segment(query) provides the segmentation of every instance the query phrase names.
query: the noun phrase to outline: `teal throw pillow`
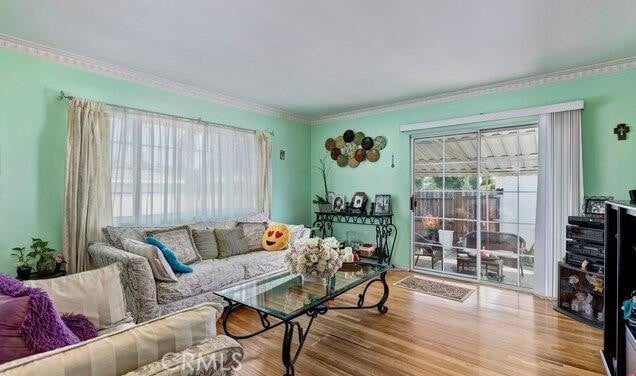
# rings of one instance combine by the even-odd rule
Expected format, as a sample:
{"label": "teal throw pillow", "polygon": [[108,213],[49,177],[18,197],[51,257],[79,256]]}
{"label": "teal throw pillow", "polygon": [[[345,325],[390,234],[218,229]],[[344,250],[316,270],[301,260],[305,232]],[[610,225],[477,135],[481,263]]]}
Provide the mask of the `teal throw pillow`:
{"label": "teal throw pillow", "polygon": [[164,257],[174,272],[185,273],[189,273],[193,272],[193,268],[180,262],[173,250],[164,244],[159,240],[153,237],[147,237],[146,240],[147,243],[157,247],[162,253]]}

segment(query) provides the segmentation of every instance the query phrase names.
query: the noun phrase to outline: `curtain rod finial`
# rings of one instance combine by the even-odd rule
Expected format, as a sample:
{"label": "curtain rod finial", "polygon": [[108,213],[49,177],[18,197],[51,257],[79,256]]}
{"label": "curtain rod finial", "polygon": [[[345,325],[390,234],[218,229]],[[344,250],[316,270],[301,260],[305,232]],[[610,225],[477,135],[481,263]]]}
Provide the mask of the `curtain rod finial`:
{"label": "curtain rod finial", "polygon": [[60,90],[60,92],[58,96],[57,95],[57,100],[60,101],[65,99],[70,100],[74,99],[74,97],[72,96],[66,95],[66,93],[64,91]]}

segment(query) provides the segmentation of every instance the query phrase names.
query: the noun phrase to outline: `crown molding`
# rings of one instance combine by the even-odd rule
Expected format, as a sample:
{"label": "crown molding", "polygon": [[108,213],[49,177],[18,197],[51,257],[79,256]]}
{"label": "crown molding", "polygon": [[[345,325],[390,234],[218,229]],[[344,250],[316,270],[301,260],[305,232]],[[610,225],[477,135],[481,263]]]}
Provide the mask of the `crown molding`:
{"label": "crown molding", "polygon": [[303,116],[276,108],[251,102],[216,92],[210,91],[127,68],[93,59],[83,56],[49,47],[36,43],[0,33],[0,47],[31,56],[51,61],[82,70],[120,79],[135,83],[168,91],[187,96],[206,100],[215,103],[267,115],[308,124],[309,120]]}
{"label": "crown molding", "polygon": [[0,33],[0,47],[35,57],[55,62],[75,68],[140,84],[204,100],[253,112],[307,124],[316,125],[420,107],[433,104],[453,101],[519,89],[539,86],[559,82],[623,71],[636,68],[636,56],[597,64],[564,70],[552,73],[443,93],[415,99],[323,116],[311,119],[285,110],[259,104],[152,75],[46,46]]}
{"label": "crown molding", "polygon": [[352,119],[395,111],[415,108],[433,104],[454,101],[490,94],[504,92],[513,90],[540,86],[553,83],[612,73],[614,73],[636,68],[636,56],[628,58],[575,68],[569,69],[547,74],[535,76],[488,85],[481,86],[444,93],[421,98],[361,109],[332,115],[327,115],[310,120],[310,125],[319,125],[337,121]]}

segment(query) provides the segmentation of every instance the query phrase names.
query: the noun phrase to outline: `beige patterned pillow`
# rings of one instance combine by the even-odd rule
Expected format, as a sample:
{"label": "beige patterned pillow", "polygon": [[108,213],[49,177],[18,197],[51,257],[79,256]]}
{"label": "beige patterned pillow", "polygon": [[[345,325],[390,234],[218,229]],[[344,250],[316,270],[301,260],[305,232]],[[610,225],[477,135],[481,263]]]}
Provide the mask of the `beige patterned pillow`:
{"label": "beige patterned pillow", "polygon": [[216,228],[214,231],[216,237],[218,249],[218,258],[224,258],[241,254],[248,253],[249,251],[248,245],[242,227],[236,227],[231,229],[224,229]]}
{"label": "beige patterned pillow", "polygon": [[98,330],[103,330],[127,319],[125,299],[120,277],[123,266],[118,262],[102,268],[56,278],[40,280],[24,281],[28,285],[42,289],[49,295],[57,311],[61,313],[76,313],[84,315],[95,325]]}
{"label": "beige patterned pillow", "polygon": [[261,222],[267,222],[270,220],[268,212],[259,212],[255,213],[251,213],[247,215],[241,217],[235,218],[236,222],[248,222],[252,223]]}
{"label": "beige patterned pillow", "polygon": [[121,240],[125,238],[141,241],[145,241],[146,232],[155,230],[166,229],[170,227],[152,226],[108,226],[103,228],[102,227],[102,232],[108,242],[113,246],[120,249],[123,249],[121,242]]}
{"label": "beige patterned pillow", "polygon": [[159,281],[170,282],[177,282],[178,280],[172,269],[163,255],[163,254],[158,248],[153,245],[130,239],[122,239],[121,241],[123,248],[126,252],[132,253],[143,257],[147,259],[150,265],[154,278]]}
{"label": "beige patterned pillow", "polygon": [[242,227],[248,245],[248,249],[251,251],[262,250],[262,239],[265,231],[266,231],[268,224],[267,222],[241,222],[236,225]]}
{"label": "beige patterned pillow", "polygon": [[192,236],[196,247],[203,260],[214,259],[218,257],[218,250],[216,237],[213,229],[192,229]]}
{"label": "beige patterned pillow", "polygon": [[154,237],[173,250],[180,261],[185,264],[190,264],[201,260],[201,255],[199,254],[193,241],[189,227],[187,226],[174,227],[174,228],[150,231],[146,232],[146,237]]}
{"label": "beige patterned pillow", "polygon": [[292,234],[292,239],[291,243],[303,238],[303,234],[305,233],[305,229],[306,229],[304,225],[293,225],[276,222],[273,221],[269,223],[272,224],[283,224],[285,225],[291,230]]}

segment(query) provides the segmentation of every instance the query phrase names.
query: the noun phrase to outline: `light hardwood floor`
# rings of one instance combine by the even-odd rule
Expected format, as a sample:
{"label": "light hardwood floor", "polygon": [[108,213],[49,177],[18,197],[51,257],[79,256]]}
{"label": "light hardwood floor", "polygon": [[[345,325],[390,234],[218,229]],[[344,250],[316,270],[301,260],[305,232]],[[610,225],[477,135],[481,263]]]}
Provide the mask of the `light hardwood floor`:
{"label": "light hardwood floor", "polygon": [[[550,376],[567,375],[587,376],[603,374],[598,351],[602,346],[602,331],[572,320],[552,310],[552,301],[536,298],[529,294],[491,287],[459,283],[477,290],[463,303],[422,294],[394,286],[393,283],[413,273],[393,271],[388,276],[390,291],[387,315],[381,315],[375,310],[334,310],[316,318],[296,366],[296,375],[349,375],[363,376],[372,375],[546,375]],[[283,328],[278,327],[270,331],[242,342],[246,355],[240,375],[282,375],[281,348]],[[232,332],[257,329],[258,316],[245,308],[234,315],[229,323]],[[337,305],[354,305],[361,286],[330,303]],[[373,287],[373,295],[367,295],[371,302],[379,300],[380,287]]]}

